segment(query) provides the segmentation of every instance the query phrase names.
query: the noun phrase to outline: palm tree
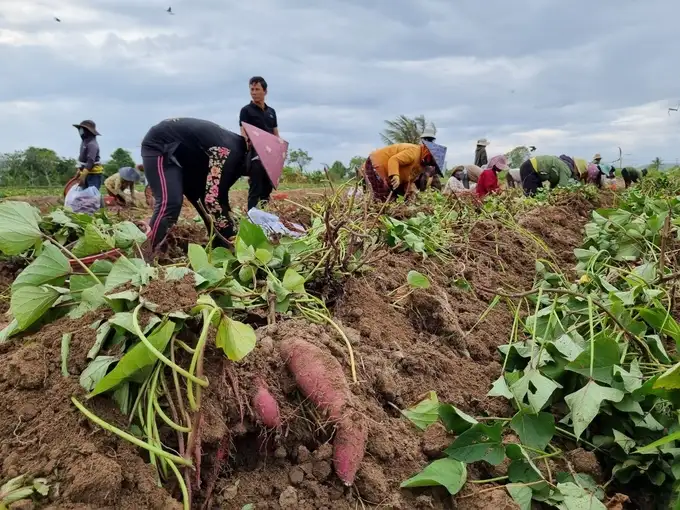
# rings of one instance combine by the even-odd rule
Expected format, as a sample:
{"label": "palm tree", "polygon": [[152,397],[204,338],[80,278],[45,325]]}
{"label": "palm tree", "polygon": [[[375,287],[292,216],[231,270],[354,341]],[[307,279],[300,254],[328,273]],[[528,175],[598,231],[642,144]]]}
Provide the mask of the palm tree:
{"label": "palm tree", "polygon": [[651,166],[651,167],[658,171],[660,170],[663,164],[663,161],[658,157],[657,157],[652,161]]}
{"label": "palm tree", "polygon": [[[397,119],[390,121],[385,121],[386,127],[380,135],[384,144],[389,145],[400,143],[420,143],[420,138],[428,123],[423,115],[418,116],[414,118],[410,118],[404,115],[400,115]],[[435,132],[436,134],[436,128],[433,123],[429,123]]]}

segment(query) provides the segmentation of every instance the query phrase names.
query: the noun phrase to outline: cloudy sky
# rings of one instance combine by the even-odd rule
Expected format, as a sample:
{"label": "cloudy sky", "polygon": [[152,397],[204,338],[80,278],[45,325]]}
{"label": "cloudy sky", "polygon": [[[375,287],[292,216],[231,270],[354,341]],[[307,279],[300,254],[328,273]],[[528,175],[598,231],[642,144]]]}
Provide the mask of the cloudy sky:
{"label": "cloudy sky", "polygon": [[[254,74],[264,75],[270,86],[268,101],[277,111],[282,136],[314,157],[313,166],[366,154],[378,147],[385,118],[423,114],[438,127],[438,141],[449,147],[449,164],[471,162],[477,137],[490,138],[489,156],[521,144],[535,144],[541,153],[589,157],[598,150],[608,160],[616,159],[621,145],[626,163],[641,165],[658,156],[670,163],[680,157],[680,112],[667,112],[680,103],[680,3],[675,0],[326,0],[245,0],[0,0],[0,153],[33,145],[51,147],[64,156],[76,156],[79,140],[71,124],[86,118],[94,119],[103,135],[100,142],[104,156],[120,145],[139,157],[139,143],[149,127],[166,117],[191,116],[209,119],[236,131],[240,107],[249,101],[247,81]],[[165,13],[170,1],[175,15]]]}

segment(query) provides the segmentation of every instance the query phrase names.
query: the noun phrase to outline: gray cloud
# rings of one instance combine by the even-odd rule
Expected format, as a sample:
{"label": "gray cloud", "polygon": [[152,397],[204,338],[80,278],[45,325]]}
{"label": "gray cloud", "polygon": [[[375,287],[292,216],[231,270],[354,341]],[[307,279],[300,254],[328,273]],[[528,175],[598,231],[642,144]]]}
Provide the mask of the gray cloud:
{"label": "gray cloud", "polygon": [[239,108],[248,101],[247,80],[253,74],[263,74],[270,84],[270,102],[278,111],[282,135],[295,147],[306,148],[318,163],[364,155],[380,144],[378,134],[385,120],[401,114],[424,114],[439,126],[438,140],[448,146],[450,163],[471,160],[476,137],[491,138],[490,152],[506,150],[517,144],[535,144],[544,153],[568,153],[588,158],[596,150],[613,160],[621,144],[632,163],[643,164],[657,155],[669,161],[680,156],[680,116],[667,116],[667,107],[680,100],[676,19],[680,5],[670,0],[618,0],[555,2],[551,0],[487,1],[401,0],[330,0],[326,2],[257,0],[247,2],[212,0],[171,2],[175,16],[164,13],[168,1],[104,0],[3,0],[0,16],[0,118],[0,151],[19,149],[31,144],[51,147],[66,156],[76,152],[78,140],[69,124],[84,118],[95,118],[103,134],[101,145],[105,154],[122,145],[137,155],[139,142],[149,127],[164,117],[187,115],[208,118],[235,130]]}

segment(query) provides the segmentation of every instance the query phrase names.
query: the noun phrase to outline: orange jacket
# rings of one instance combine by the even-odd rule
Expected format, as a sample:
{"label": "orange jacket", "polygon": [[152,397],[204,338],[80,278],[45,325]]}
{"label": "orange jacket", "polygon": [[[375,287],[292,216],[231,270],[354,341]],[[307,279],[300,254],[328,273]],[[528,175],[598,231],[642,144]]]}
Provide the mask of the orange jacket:
{"label": "orange jacket", "polygon": [[392,145],[373,151],[369,157],[375,170],[383,179],[388,180],[389,175],[390,176],[399,174],[402,184],[412,183],[419,176],[423,169],[421,163],[424,155],[422,146],[416,144],[403,143]]}

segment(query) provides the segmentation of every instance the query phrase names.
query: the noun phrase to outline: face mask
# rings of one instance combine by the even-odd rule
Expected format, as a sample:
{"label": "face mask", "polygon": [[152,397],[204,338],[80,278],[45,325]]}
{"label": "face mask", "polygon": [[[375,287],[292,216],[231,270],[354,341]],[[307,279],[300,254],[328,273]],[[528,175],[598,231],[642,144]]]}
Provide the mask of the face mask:
{"label": "face mask", "polygon": [[79,129],[78,127],[78,132],[81,137],[85,135],[85,129],[81,127]]}

